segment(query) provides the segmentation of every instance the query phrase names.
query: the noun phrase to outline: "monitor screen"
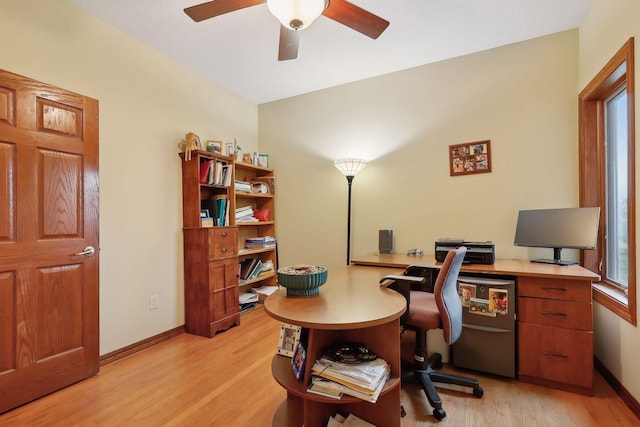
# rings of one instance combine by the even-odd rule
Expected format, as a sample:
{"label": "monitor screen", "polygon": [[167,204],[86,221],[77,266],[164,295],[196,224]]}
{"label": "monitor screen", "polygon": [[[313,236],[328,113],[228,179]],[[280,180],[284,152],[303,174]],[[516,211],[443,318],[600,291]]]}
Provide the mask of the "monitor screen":
{"label": "monitor screen", "polygon": [[554,248],[558,250],[552,261],[559,261],[559,253],[561,248],[584,249],[594,249],[596,245],[600,207],[587,207],[585,208],[567,208],[555,209],[523,210],[519,212],[514,242],[515,246]]}

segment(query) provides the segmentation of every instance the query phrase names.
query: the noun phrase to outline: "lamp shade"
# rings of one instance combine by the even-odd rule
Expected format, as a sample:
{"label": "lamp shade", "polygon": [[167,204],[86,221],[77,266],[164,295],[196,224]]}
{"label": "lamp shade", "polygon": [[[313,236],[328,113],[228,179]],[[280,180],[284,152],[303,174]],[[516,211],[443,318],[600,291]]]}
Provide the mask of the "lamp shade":
{"label": "lamp shade", "polygon": [[269,10],[281,23],[284,27],[296,30],[300,30],[309,26],[317,17],[321,15],[324,10],[327,6],[327,0],[267,0],[267,5]]}
{"label": "lamp shade", "polygon": [[343,159],[339,159],[334,161],[334,166],[347,177],[351,176],[352,177],[356,175],[359,172],[366,166],[367,162],[366,160],[359,158],[345,158]]}

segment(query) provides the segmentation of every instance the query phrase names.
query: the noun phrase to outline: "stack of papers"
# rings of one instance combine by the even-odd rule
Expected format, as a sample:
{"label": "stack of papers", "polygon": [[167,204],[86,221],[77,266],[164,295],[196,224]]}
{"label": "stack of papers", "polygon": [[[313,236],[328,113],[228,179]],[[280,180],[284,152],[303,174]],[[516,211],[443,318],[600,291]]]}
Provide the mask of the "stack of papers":
{"label": "stack of papers", "polygon": [[375,403],[390,375],[390,367],[386,361],[382,359],[378,359],[366,362],[347,364],[333,361],[327,358],[321,358],[316,360],[312,368],[312,380],[309,387],[313,389],[321,387],[326,394],[325,388],[329,387],[336,391],[370,402]]}
{"label": "stack of papers", "polygon": [[241,312],[247,311],[255,307],[258,300],[258,295],[244,292],[239,292],[239,303]]}
{"label": "stack of papers", "polygon": [[338,426],[347,427],[376,427],[376,426],[363,420],[352,414],[351,414],[346,418],[342,417],[340,414],[336,414],[334,417],[330,417],[327,427],[340,427]]}
{"label": "stack of papers", "polygon": [[256,294],[259,295],[263,295],[267,296],[272,294],[278,290],[280,286],[271,286],[265,285],[259,287],[251,288],[251,292]]}

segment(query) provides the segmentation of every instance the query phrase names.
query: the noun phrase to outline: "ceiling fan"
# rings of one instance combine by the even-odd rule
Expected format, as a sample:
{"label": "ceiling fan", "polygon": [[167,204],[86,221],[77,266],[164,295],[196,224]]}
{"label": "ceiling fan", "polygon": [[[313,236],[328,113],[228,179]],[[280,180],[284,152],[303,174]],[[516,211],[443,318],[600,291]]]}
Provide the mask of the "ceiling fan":
{"label": "ceiling fan", "polygon": [[208,2],[186,8],[184,12],[195,21],[199,22],[207,19],[244,8],[267,3],[269,10],[281,23],[280,32],[278,61],[296,59],[298,53],[299,35],[298,31],[307,27],[321,14],[363,34],[374,39],[378,38],[388,26],[389,22],[345,0],[213,0]]}

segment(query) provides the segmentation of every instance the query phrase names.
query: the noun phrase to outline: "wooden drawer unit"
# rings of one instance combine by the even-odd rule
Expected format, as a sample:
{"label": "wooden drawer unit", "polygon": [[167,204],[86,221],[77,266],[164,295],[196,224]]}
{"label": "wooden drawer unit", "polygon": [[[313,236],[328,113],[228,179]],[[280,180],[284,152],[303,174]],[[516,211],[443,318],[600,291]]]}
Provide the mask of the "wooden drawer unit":
{"label": "wooden drawer unit", "polygon": [[586,280],[559,279],[532,277],[518,277],[517,287],[518,295],[518,380],[588,395],[592,395],[593,369],[593,331],[591,289],[591,282]]}
{"label": "wooden drawer unit", "polygon": [[519,277],[517,284],[518,296],[522,296],[580,302],[591,303],[592,299],[591,283],[583,280],[555,279],[532,277]]}
{"label": "wooden drawer unit", "polygon": [[212,228],[187,228],[183,230],[184,235],[185,295],[185,328],[186,332],[207,337],[212,337],[218,332],[240,324],[240,317],[238,296],[239,292],[237,274],[237,231],[235,227],[214,227]]}
{"label": "wooden drawer unit", "polygon": [[237,236],[237,229],[229,227],[216,227],[212,228],[207,228],[209,242],[208,247],[208,255],[210,260],[233,256],[237,256],[238,251],[237,247],[238,243]]}
{"label": "wooden drawer unit", "polygon": [[592,331],[593,327],[592,316],[592,303],[571,302],[560,300],[553,300],[524,297],[518,298],[518,318],[520,322],[586,331]]}
{"label": "wooden drawer unit", "polygon": [[589,332],[522,323],[518,325],[518,334],[527,338],[520,345],[519,358],[519,375],[531,378],[546,380],[550,382],[544,384],[564,389],[567,384],[591,390],[592,384],[593,356],[591,351],[585,351],[593,348],[593,333]]}

